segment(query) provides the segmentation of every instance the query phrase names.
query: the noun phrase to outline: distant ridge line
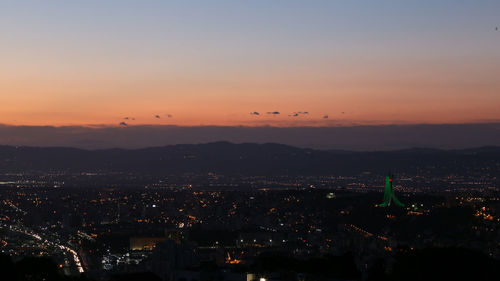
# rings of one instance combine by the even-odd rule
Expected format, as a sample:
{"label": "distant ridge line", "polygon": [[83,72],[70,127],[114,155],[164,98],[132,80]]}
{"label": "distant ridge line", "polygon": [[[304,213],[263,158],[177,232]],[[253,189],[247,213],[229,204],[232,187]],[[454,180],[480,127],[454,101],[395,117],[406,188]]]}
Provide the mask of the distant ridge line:
{"label": "distant ridge line", "polygon": [[150,173],[154,174],[191,172],[198,173],[215,172],[227,174],[278,175],[321,174],[357,174],[369,171],[375,173],[384,174],[389,170],[413,173],[418,170],[433,168],[433,173],[463,173],[484,167],[490,169],[491,173],[500,175],[500,147],[484,147],[456,150],[424,149],[420,148],[388,151],[340,151],[318,150],[271,143],[262,144],[248,143],[237,144],[228,142],[214,142],[202,144],[173,145],[136,149],[109,149],[89,150],[77,148],[59,147],[0,146],[0,171],[25,171],[32,170],[47,171],[52,170],[75,171],[89,170]]}

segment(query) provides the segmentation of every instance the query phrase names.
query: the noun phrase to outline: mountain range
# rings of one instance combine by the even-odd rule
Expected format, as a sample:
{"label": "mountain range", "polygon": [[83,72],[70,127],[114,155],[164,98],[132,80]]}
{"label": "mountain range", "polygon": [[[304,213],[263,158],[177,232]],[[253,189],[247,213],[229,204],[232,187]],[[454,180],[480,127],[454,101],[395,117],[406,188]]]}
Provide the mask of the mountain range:
{"label": "mountain range", "polygon": [[213,142],[215,143],[174,145],[139,149],[115,149],[93,150],[59,147],[30,147],[0,146],[0,169],[4,172],[43,171],[69,171],[74,172],[83,171],[160,173],[196,173],[213,172],[226,174],[275,175],[291,174],[296,175],[320,174],[345,175],[357,174],[367,171],[381,173],[392,171],[413,173],[424,170],[436,173],[464,173],[479,170],[495,175],[500,175],[500,147],[486,147],[457,150],[445,150],[418,148],[392,151],[367,151],[317,150],[270,143],[263,144],[247,143],[237,144],[226,142]]}

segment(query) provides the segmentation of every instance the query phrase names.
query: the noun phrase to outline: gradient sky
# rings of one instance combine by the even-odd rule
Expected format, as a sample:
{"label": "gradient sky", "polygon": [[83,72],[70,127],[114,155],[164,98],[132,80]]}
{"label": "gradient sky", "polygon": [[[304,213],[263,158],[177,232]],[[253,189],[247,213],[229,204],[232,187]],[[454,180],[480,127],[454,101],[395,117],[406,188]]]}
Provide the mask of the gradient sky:
{"label": "gradient sky", "polygon": [[[0,123],[14,125],[76,125],[99,124],[117,125],[126,116],[136,117],[130,124],[216,125],[331,126],[351,124],[462,123],[500,121],[500,31],[494,31],[500,24],[500,0],[426,0],[342,0],[316,0],[189,1],[127,1],[123,0],[27,1],[0,1]],[[251,116],[253,112],[280,111],[280,116]],[[311,114],[293,118],[287,115],[297,111],[307,111]]]}

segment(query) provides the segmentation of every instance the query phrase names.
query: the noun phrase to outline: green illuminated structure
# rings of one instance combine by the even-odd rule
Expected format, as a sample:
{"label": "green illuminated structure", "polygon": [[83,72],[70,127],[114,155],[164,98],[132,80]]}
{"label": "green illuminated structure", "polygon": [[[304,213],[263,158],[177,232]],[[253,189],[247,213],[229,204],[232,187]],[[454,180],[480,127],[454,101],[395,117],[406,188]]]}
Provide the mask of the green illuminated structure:
{"label": "green illuminated structure", "polygon": [[394,193],[393,187],[392,178],[389,174],[388,176],[387,174],[385,182],[385,186],[384,199],[383,197],[384,202],[378,206],[383,207],[385,207],[390,206],[392,201],[398,206],[402,207],[406,206],[398,200]]}

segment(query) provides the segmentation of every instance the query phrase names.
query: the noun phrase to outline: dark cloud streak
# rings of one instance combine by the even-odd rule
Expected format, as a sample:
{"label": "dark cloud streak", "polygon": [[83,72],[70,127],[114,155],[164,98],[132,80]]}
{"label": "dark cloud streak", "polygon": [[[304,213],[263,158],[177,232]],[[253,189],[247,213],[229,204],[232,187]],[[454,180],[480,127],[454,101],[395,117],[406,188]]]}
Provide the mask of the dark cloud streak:
{"label": "dark cloud streak", "polygon": [[46,146],[56,146],[75,147],[93,149],[118,147],[123,148],[137,148],[178,144],[201,143],[219,141],[265,143],[269,142],[322,149],[379,150],[401,149],[415,147],[442,148],[466,148],[500,144],[500,123],[485,123],[481,124],[433,125],[399,125],[324,127],[276,127],[264,126],[254,127],[236,126],[232,127],[214,126],[183,127],[179,126],[128,126],[125,131],[122,126],[112,127],[89,127],[69,126],[63,127],[41,126],[14,126],[0,125],[0,144],[7,145]]}

